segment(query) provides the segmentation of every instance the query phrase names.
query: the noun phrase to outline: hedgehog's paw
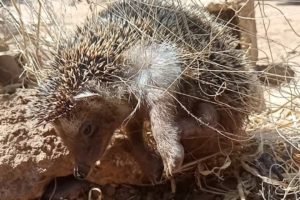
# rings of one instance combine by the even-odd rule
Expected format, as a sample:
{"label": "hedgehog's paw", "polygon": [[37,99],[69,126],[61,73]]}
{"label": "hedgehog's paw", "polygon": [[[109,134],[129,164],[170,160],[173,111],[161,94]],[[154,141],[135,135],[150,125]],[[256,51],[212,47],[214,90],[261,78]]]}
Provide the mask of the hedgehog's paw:
{"label": "hedgehog's paw", "polygon": [[183,146],[179,143],[175,144],[173,144],[169,146],[162,148],[160,148],[158,149],[162,158],[163,163],[165,172],[167,177],[171,177],[175,171],[176,172],[180,168],[183,162],[184,158],[184,150]]}
{"label": "hedgehog's paw", "polygon": [[162,176],[163,168],[161,160],[157,155],[152,154],[147,156],[146,155],[147,162],[145,162],[143,166],[141,166],[143,170],[146,175],[150,180],[152,184],[156,184],[160,182]]}

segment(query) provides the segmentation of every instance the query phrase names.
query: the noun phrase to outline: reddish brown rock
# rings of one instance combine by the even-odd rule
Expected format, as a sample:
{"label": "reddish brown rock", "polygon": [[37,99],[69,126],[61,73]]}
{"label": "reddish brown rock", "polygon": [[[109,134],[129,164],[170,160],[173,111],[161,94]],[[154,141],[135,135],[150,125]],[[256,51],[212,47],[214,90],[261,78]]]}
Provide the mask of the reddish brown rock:
{"label": "reddish brown rock", "polygon": [[3,86],[14,83],[18,82],[23,70],[19,67],[14,56],[8,55],[1,55],[0,53],[0,87],[1,85]]}

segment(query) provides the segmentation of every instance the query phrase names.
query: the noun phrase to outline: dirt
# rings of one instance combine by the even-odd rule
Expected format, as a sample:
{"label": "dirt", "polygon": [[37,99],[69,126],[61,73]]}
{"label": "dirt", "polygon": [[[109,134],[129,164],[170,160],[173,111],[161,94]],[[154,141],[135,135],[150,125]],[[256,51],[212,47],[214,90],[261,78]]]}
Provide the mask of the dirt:
{"label": "dirt", "polygon": [[[31,90],[25,90],[21,91],[18,91],[17,94],[4,94],[0,96],[1,105],[0,106],[1,113],[0,118],[0,142],[1,146],[0,157],[0,181],[1,185],[0,192],[1,199],[26,199],[33,196],[37,197],[42,194],[42,189],[43,185],[39,182],[49,182],[51,178],[59,174],[64,175],[66,171],[71,168],[71,162],[67,162],[62,158],[67,155],[67,151],[56,136],[52,129],[48,127],[43,128],[43,127],[34,128],[34,121],[30,119],[33,117],[28,111],[28,108],[30,100]],[[56,168],[59,164],[60,168]],[[15,194],[15,196],[10,195]]]}
{"label": "dirt", "polygon": [[259,61],[268,61],[269,63],[273,63],[280,62],[284,61],[292,63],[295,65],[299,65],[300,61],[299,51],[300,47],[299,45],[300,43],[300,14],[299,9],[300,7],[299,2],[292,3],[292,1],[284,0],[272,0],[268,1],[260,1],[256,3],[256,22],[258,31],[257,35],[259,54]]}
{"label": "dirt", "polygon": [[[106,185],[97,185],[87,182],[79,181],[73,178],[73,175],[68,177],[64,177],[56,180],[56,186],[54,181],[51,183],[41,199],[42,200],[48,200],[52,195],[52,200],[58,200],[62,197],[69,199],[88,199],[90,193],[93,199],[96,199],[100,197],[106,200],[120,200],[129,199],[136,200],[145,199],[149,200],[156,199],[166,200],[177,199],[190,199],[188,200],[205,199],[210,200],[217,199],[222,197],[222,195],[214,195],[207,193],[203,192],[199,192],[194,184],[189,184],[194,181],[191,178],[189,179],[179,181],[177,187],[178,187],[176,193],[172,193],[171,189],[170,184],[162,184],[154,186],[149,185],[149,186],[118,185],[114,184]],[[56,193],[52,193],[55,187],[57,186]]]}

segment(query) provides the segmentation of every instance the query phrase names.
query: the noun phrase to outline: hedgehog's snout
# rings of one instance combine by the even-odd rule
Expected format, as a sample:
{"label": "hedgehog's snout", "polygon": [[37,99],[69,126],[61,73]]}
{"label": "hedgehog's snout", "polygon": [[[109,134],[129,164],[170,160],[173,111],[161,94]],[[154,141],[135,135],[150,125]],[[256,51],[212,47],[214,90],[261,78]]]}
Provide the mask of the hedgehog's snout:
{"label": "hedgehog's snout", "polygon": [[80,168],[79,166],[75,166],[73,172],[74,177],[79,180],[84,180],[87,176],[89,172],[89,168],[88,170]]}

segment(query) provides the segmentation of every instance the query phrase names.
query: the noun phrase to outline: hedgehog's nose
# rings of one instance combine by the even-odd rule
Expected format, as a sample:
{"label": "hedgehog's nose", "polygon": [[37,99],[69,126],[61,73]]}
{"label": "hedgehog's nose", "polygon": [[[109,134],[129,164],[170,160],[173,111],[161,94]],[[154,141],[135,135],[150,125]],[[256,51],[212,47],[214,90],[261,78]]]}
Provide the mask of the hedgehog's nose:
{"label": "hedgehog's nose", "polygon": [[75,178],[79,180],[83,180],[87,177],[88,173],[84,172],[85,171],[80,170],[78,166],[75,166],[74,169],[73,174]]}

